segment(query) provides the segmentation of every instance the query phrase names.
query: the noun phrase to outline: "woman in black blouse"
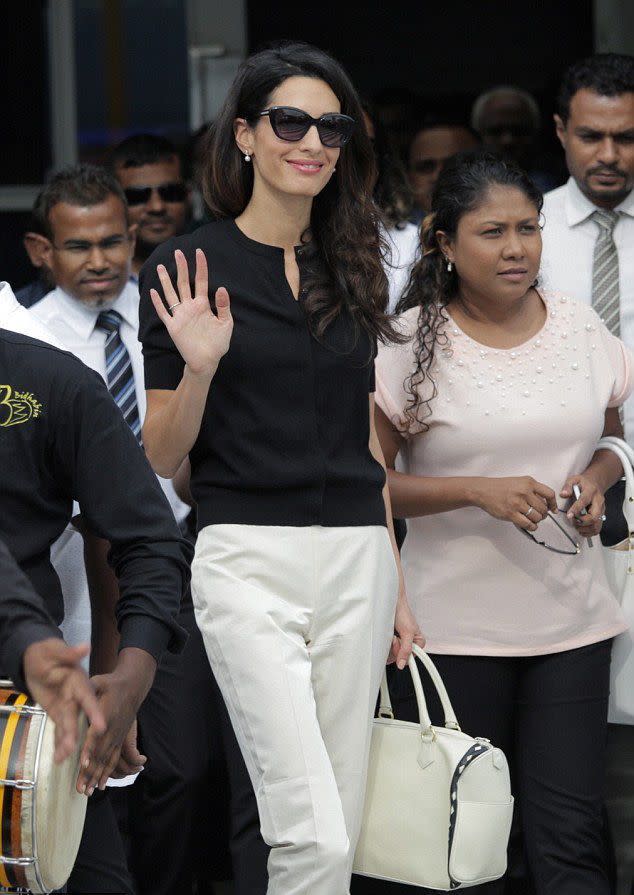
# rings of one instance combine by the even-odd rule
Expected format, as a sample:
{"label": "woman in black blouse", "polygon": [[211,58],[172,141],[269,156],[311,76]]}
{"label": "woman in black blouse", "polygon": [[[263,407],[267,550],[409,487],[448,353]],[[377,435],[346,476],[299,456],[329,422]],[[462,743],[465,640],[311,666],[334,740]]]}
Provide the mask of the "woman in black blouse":
{"label": "woman in black blouse", "polygon": [[393,538],[383,459],[372,423],[375,341],[393,337],[386,315],[387,285],[381,262],[376,213],[372,204],[373,160],[357,95],[342,68],[324,53],[306,45],[292,44],[261,52],[243,63],[209,139],[205,196],[217,221],[157,249],[141,272],[141,325],[148,399],[143,443],[158,474],[171,477],[189,453],[200,528],[191,588],[198,622],[256,792],[263,837],[270,846],[268,895],[341,895],[347,893],[362,807],[371,718],[381,674],[392,642],[392,656],[403,668],[414,640],[424,642],[407,604]]}

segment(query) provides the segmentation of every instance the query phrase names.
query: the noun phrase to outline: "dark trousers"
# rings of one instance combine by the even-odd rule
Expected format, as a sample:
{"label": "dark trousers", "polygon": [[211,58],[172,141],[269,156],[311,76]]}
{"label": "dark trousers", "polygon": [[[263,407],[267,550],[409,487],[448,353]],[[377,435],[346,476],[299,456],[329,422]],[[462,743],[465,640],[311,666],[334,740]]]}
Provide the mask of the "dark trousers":
{"label": "dark trousers", "polygon": [[139,895],[180,895],[191,892],[195,877],[223,879],[231,875],[228,851],[228,789],[224,764],[224,750],[219,728],[215,683],[195,621],[191,601],[185,601],[178,620],[190,635],[182,655],[166,654],[161,659],[153,685],[138,714],[139,748],[149,758],[145,768],[127,792],[127,828],[129,840],[129,862]]}
{"label": "dark trousers", "polygon": [[139,895],[189,895],[195,880],[205,882],[233,877],[235,895],[265,895],[268,878],[266,868],[269,850],[261,838],[257,806],[251,783],[223,700],[208,661],[190,600],[183,604],[179,620],[189,633],[189,640],[181,656],[165,655],[159,665],[154,684],[138,715],[140,749],[148,758],[147,766],[127,793],[127,826],[129,842],[129,862]]}
{"label": "dark trousers", "polygon": [[111,793],[107,790],[102,792],[98,790],[88,799],[86,818],[80,846],[75,865],[65,890],[71,895],[95,895],[95,893],[109,893],[109,895],[135,895],[135,891],[127,866],[126,855],[111,802]]}
{"label": "dark trousers", "polygon": [[[470,735],[487,737],[506,753],[511,768],[512,784],[520,816],[527,864],[536,895],[609,895],[602,813],[611,640],[584,647],[547,656],[523,657],[432,656],[447,687],[461,727]],[[396,717],[405,720],[419,720],[409,672],[390,671]],[[426,891],[357,877],[351,890],[354,895],[391,895]],[[421,675],[433,723],[442,724],[440,704],[429,678],[421,667]],[[469,890],[476,895],[499,895],[513,890],[512,881],[502,880]]]}

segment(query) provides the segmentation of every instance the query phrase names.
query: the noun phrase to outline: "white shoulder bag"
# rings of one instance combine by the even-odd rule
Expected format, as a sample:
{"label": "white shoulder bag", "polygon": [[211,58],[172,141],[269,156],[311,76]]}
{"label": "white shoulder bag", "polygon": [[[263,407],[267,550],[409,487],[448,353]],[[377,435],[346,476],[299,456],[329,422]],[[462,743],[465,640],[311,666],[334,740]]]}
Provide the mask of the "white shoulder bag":
{"label": "white shoulder bag", "polygon": [[610,685],[610,698],[608,720],[612,723],[634,725],[634,499],[634,451],[626,442],[613,436],[606,436],[600,440],[597,449],[611,450],[619,459],[623,467],[626,483],[623,511],[628,526],[628,537],[617,545],[602,548],[609,583],[620,605],[630,629],[614,639],[611,664]]}
{"label": "white shoulder bag", "polygon": [[355,856],[354,873],[405,884],[445,891],[478,885],[501,877],[506,870],[508,841],[513,813],[513,806],[507,761],[502,751],[483,738],[473,738],[461,732],[442,679],[429,656],[414,644],[413,650],[425,666],[439,694],[445,717],[445,727],[432,727],[419,674],[412,654],[409,661],[420,717],[420,724],[394,720],[386,677],[382,681],[379,717],[374,720],[367,787],[362,829]]}

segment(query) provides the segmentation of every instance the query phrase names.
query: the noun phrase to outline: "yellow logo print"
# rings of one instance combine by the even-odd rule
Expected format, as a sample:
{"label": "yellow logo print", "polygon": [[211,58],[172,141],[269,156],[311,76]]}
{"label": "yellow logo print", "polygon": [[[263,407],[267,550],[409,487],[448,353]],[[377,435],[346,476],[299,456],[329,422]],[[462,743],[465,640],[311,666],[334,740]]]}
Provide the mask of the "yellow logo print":
{"label": "yellow logo print", "polygon": [[13,389],[8,385],[0,385],[0,427],[7,427],[24,423],[33,418],[40,417],[42,406],[30,392],[21,392]]}

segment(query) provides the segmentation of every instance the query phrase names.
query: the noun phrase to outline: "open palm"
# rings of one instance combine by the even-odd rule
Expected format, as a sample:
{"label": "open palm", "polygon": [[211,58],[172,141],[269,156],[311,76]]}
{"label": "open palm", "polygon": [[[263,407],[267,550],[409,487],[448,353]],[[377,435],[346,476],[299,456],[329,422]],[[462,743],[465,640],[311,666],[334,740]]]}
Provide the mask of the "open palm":
{"label": "open palm", "polygon": [[156,268],[164,293],[165,305],[157,290],[151,288],[150,295],[157,313],[167,329],[173,341],[191,372],[197,375],[213,374],[229,347],[233,326],[228,291],[221,286],[215,293],[216,313],[211,310],[208,294],[208,270],[205,255],[201,249],[197,249],[193,297],[191,292],[188,265],[182,250],[175,250],[175,257],[177,272],[176,289],[167,270],[162,264]]}

